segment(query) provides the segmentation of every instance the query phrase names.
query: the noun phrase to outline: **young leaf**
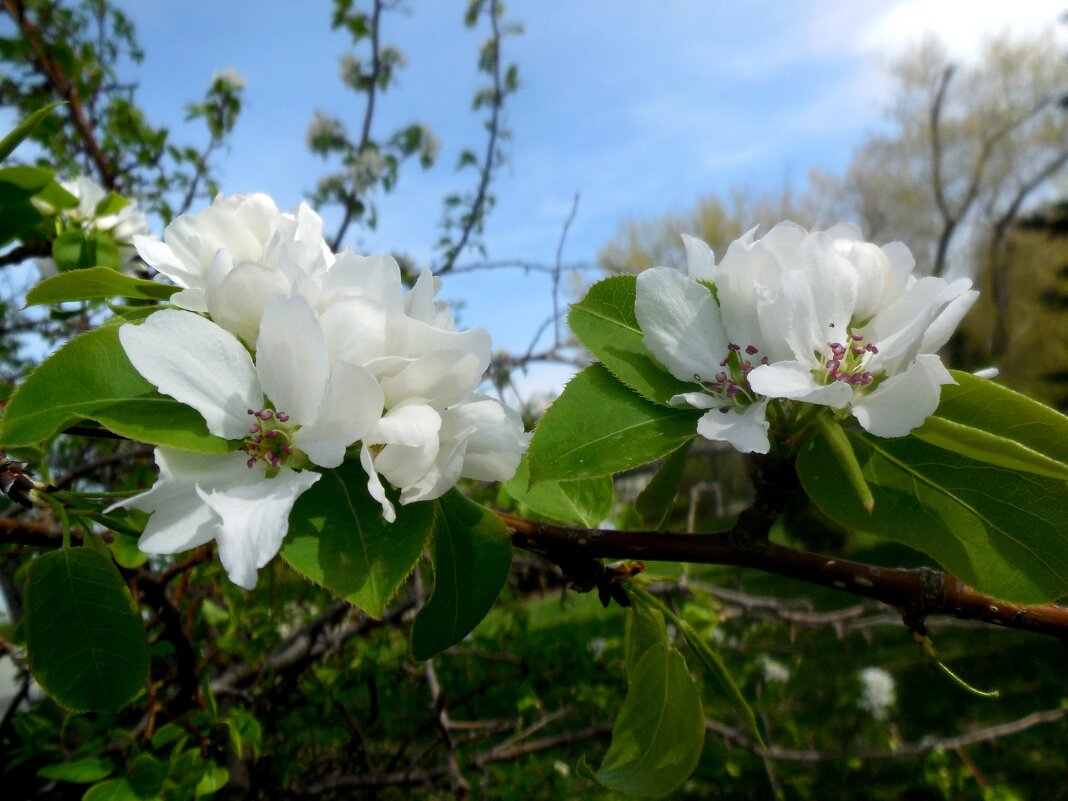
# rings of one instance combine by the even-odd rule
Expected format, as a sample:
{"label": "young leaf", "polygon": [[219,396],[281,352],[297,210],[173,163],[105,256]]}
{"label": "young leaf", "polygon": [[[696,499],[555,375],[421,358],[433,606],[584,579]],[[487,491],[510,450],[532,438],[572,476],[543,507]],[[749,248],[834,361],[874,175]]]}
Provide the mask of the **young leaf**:
{"label": "young leaf", "polygon": [[454,489],[439,499],[433,534],[434,590],[429,600],[417,616],[413,625],[411,642],[412,656],[418,660],[428,659],[461,640],[481,622],[496,600],[506,580],[511,563],[512,550],[508,530],[493,513],[467,499]]}
{"label": "young leaf", "polygon": [[614,484],[610,477],[569,481],[545,481],[529,489],[529,477],[527,459],[525,454],[514,477],[504,484],[505,491],[514,499],[535,514],[554,522],[590,528],[596,528],[603,521],[610,511],[614,493]]}
{"label": "young leaf", "polygon": [[202,417],[195,411],[161,395],[133,369],[118,339],[118,326],[106,325],[75,337],[37,367],[15,391],[0,422],[0,442],[5,449],[36,444],[50,438],[71,424],[87,419],[96,420],[116,433],[146,442],[202,453],[224,453],[231,449],[227,442],[209,434]]}
{"label": "young leaf", "polygon": [[40,123],[61,103],[57,102],[48,105],[37,110],[20,123],[6,136],[0,142],[0,161],[6,160],[19,144],[29,137]]}
{"label": "young leaf", "polygon": [[597,780],[611,789],[639,796],[663,796],[675,790],[692,772],[699,760],[704,742],[704,715],[700,697],[681,654],[661,642],[647,649],[628,679],[629,689],[623,705],[614,723],[611,744],[596,775]]}
{"label": "young leaf", "polygon": [[32,675],[51,697],[64,706],[76,711],[114,711],[125,705],[143,689],[148,671],[148,646],[146,632],[128,589],[109,557],[88,548],[72,548],[49,553],[34,560],[27,571],[24,615],[27,648]]}
{"label": "young leaf", "polygon": [[367,477],[359,463],[349,461],[334,470],[324,471],[323,478],[299,498],[290,514],[289,531],[281,551],[282,556],[295,570],[378,619],[419,558],[433,526],[434,504],[396,505],[397,519],[392,523],[385,522],[380,504],[372,498],[366,487]]}
{"label": "young leaf", "polygon": [[37,775],[47,779],[82,784],[89,784],[97,782],[105,778],[115,770],[115,764],[109,759],[88,758],[79,760],[48,765],[38,770]]}
{"label": "young leaf", "polygon": [[568,318],[569,327],[589,349],[617,379],[649,400],[666,405],[670,397],[694,389],[670,374],[658,363],[646,348],[634,312],[636,285],[635,276],[620,276],[606,278],[593,285],[583,300],[573,306]]}
{"label": "young leaf", "polygon": [[952,371],[958,385],[944,386],[938,411],[921,427],[911,432],[916,438],[975,460],[1006,468],[1068,481],[1068,418],[1051,408],[991,381],[958,371]]}
{"label": "young leaf", "polygon": [[144,801],[125,778],[110,779],[93,786],[82,796],[82,801]]}
{"label": "young leaf", "polygon": [[837,459],[850,487],[858,500],[869,513],[873,511],[875,502],[871,490],[866,481],[852,446],[842,427],[832,420],[830,414],[820,412],[815,419],[818,434]]}
{"label": "young leaf", "polygon": [[664,407],[645,399],[616,380],[603,365],[594,362],[573,378],[536,427],[529,451],[530,481],[535,485],[543,481],[564,481],[606,476],[653,461],[676,449],[695,436],[697,421],[703,412],[694,409]]}
{"label": "young leaf", "polygon": [[742,694],[726,666],[719,656],[693,628],[690,624],[680,617],[668,606],[632,582],[624,584],[628,595],[636,606],[642,606],[655,611],[669,619],[682,633],[688,644],[707,672],[719,687],[723,695],[746,725],[750,733],[756,741],[763,746],[764,741],[756,720],[755,713]]}
{"label": "young leaf", "polygon": [[950,573],[981,591],[1006,600],[1025,604],[1050,602],[1068,593],[1068,485],[1062,480],[1007,469],[973,460],[910,437],[883,439],[851,432],[849,436],[875,500],[878,514],[869,515],[854,494],[841,491],[847,480],[839,461],[823,440],[816,438],[800,452],[797,467],[803,488],[820,510],[845,527],[876,534],[925,552]]}
{"label": "young leaf", "polygon": [[635,500],[635,509],[646,525],[655,530],[662,530],[669,522],[678,490],[681,483],[692,439],[666,457],[657,472]]}
{"label": "young leaf", "polygon": [[645,604],[632,604],[628,611],[625,633],[625,664],[628,677],[633,675],[641,659],[648,649],[657,645],[669,646],[664,618],[662,614],[653,607]]}
{"label": "young leaf", "polygon": [[150,300],[166,300],[180,288],[126,275],[107,267],[90,267],[61,273],[41,281],[27,293],[26,302],[28,306],[86,300],[120,297]]}

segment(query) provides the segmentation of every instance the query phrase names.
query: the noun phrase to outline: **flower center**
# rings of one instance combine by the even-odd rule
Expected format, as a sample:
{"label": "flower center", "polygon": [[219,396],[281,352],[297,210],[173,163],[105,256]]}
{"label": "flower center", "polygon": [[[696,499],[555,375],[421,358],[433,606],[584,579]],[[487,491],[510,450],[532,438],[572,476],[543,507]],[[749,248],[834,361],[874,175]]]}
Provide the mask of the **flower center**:
{"label": "flower center", "polygon": [[825,383],[840,381],[856,386],[866,386],[874,381],[873,373],[864,369],[869,354],[874,355],[878,353],[878,348],[872,343],[864,344],[864,337],[859,334],[851,334],[847,344],[836,342],[827,343],[831,357],[824,363],[827,371],[823,377]]}
{"label": "flower center", "polygon": [[249,455],[246,465],[252,469],[258,460],[265,462],[269,469],[277,470],[290,461],[297,452],[292,447],[292,436],[300,426],[289,422],[289,416],[283,412],[277,412],[268,408],[258,410],[248,409],[247,413],[256,419],[250,428],[250,436],[245,439],[242,447]]}
{"label": "flower center", "polygon": [[[747,358],[742,355],[742,347],[734,343],[728,343],[728,356],[719,364],[724,369],[717,373],[711,381],[702,379],[700,375],[695,374],[694,379],[704,390],[721,399],[727,404],[743,407],[747,406],[755,400],[755,396],[749,385],[748,375],[755,366],[752,361],[760,351],[750,343],[744,349]],[[762,357],[758,362],[762,365],[768,364],[768,357]]]}

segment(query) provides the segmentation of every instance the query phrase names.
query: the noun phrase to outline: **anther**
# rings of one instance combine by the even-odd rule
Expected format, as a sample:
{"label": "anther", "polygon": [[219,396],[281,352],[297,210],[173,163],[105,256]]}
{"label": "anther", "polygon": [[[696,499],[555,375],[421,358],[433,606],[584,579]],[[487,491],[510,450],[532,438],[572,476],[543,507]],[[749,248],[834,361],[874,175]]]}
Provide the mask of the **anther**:
{"label": "anther", "polygon": [[745,348],[747,354],[752,356],[759,352],[757,348],[751,344]]}

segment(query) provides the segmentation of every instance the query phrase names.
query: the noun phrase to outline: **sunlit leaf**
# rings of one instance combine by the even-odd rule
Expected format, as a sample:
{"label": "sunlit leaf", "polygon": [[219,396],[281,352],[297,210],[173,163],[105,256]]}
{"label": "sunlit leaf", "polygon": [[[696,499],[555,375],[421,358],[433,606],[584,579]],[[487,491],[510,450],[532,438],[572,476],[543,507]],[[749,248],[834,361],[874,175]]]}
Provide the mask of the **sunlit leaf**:
{"label": "sunlit leaf", "polygon": [[583,300],[573,306],[568,318],[569,326],[576,335],[616,378],[648,399],[664,404],[673,396],[694,389],[670,374],[655,360],[646,347],[634,313],[636,282],[635,276],[621,275],[603,279],[592,286]]}
{"label": "sunlit leaf", "polygon": [[64,302],[119,297],[153,300],[165,300],[178,291],[179,287],[129,276],[107,267],[91,267],[61,273],[41,281],[26,294],[26,305],[52,304]]}
{"label": "sunlit leaf", "polygon": [[525,507],[522,513],[526,515],[528,511],[539,517],[555,522],[590,528],[598,527],[609,513],[614,495],[614,484],[609,476],[571,481],[544,481],[529,489],[529,475],[526,455],[524,456],[514,477],[504,484],[506,493]]}
{"label": "sunlit leaf", "polygon": [[620,383],[603,365],[596,363],[586,368],[570,381],[536,427],[529,451],[530,478],[532,482],[573,480],[606,476],[653,461],[675,450],[695,435],[700,411],[687,408],[669,408],[649,401]]}
{"label": "sunlit leaf", "polygon": [[425,502],[406,506],[396,504],[397,520],[391,524],[384,520],[380,504],[367,491],[367,476],[358,462],[346,462],[337,469],[324,471],[323,478],[298,499],[290,515],[290,528],[281,552],[285,560],[297,571],[376,618],[381,618],[387,606],[421,555],[434,521],[434,504]]}
{"label": "sunlit leaf", "polygon": [[800,454],[797,466],[803,487],[821,511],[845,527],[877,534],[921,550],[958,578],[989,595],[1020,603],[1041,603],[1055,600],[1068,592],[1068,482],[970,459],[911,437],[883,439],[851,432],[849,436],[875,500],[877,514],[869,515],[853,493],[841,491],[847,480],[838,460],[822,440],[814,440]]}

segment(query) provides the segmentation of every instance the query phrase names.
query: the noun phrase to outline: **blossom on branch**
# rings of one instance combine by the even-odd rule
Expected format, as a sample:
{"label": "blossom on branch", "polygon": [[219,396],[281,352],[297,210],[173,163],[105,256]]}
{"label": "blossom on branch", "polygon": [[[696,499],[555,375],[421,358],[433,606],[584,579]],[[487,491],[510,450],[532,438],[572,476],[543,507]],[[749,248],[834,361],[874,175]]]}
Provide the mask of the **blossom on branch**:
{"label": "blossom on branch", "polygon": [[937,408],[941,384],[954,383],[937,354],[978,296],[967,279],[952,281],[911,275],[916,262],[901,242],[879,247],[863,240],[857,228],[842,224],[824,232],[809,232],[791,223],[780,223],[759,240],[754,229],[732,244],[718,266],[708,245],[684,234],[688,276],[670,268],[654,268],[637,276],[635,312],[647,348],[677,379],[696,384],[699,390],[675,395],[669,402],[709,410],[698,422],[698,433],[709,439],[727,441],[741,451],[765,453],[769,450],[768,401],[812,403],[850,412],[869,433],[886,437],[902,436],[920,425]]}
{"label": "blossom on branch", "polygon": [[392,523],[397,515],[384,481],[399,489],[400,504],[438,499],[462,477],[502,481],[512,477],[529,440],[518,414],[498,401],[475,393],[492,356],[490,337],[484,329],[457,330],[448,304],[435,299],[442,282],[426,269],[406,292],[399,265],[393,257],[332,253],[322,240],[322,221],[306,205],[283,215],[265,194],[222,198],[197,215],[185,215],[167,226],[163,242],[140,238],[136,242],[143,258],[184,289],[171,298],[181,308],[158,311],[142,323],[122,326],[119,338],[134,368],[161,392],[200,412],[212,434],[240,443],[241,454],[195,457],[157,448],[160,476],[154,488],[124,503],[152,513],[142,541],[144,551],[168,554],[216,538],[227,573],[241,586],[255,586],[255,573],[280,547],[294,501],[320,478],[317,468],[333,468],[357,453],[368,478],[368,492],[381,504],[383,517]]}

